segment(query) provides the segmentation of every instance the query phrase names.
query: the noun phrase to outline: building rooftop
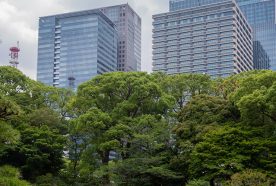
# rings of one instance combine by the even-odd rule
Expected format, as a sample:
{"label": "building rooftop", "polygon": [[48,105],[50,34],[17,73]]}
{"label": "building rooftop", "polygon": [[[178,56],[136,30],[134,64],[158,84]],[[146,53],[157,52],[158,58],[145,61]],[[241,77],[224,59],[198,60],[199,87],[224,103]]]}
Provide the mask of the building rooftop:
{"label": "building rooftop", "polygon": [[53,15],[40,17],[39,19],[47,18],[51,17],[62,18],[68,18],[72,17],[79,16],[87,15],[96,14],[100,16],[107,22],[108,22],[111,26],[116,27],[116,26],[104,13],[98,9],[94,9],[90,10],[85,10],[81,11],[71,12],[60,14]]}

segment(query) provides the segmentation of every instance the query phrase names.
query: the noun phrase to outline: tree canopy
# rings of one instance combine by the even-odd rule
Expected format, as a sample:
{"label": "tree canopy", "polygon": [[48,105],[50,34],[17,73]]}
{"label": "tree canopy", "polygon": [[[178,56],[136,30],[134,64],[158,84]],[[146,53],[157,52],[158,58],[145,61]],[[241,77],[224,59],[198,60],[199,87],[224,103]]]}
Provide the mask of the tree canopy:
{"label": "tree canopy", "polygon": [[0,67],[0,185],[98,185],[123,185],[210,186],[220,185],[227,186],[274,186],[276,182],[276,72],[270,71],[252,71],[224,78],[212,79],[209,75],[197,74],[190,74],[168,75],[161,73],[148,74],[143,72],[120,72],[108,73],[97,76],[79,86],[76,92],[69,90],[46,86],[27,77],[15,68],[9,67]]}

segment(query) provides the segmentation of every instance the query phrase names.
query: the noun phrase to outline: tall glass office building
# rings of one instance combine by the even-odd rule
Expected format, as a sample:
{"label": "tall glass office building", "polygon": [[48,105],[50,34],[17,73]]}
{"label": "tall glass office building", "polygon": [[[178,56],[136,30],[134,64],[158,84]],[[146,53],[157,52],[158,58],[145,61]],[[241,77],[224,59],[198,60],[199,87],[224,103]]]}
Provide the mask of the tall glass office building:
{"label": "tall glass office building", "polygon": [[118,38],[116,26],[108,17],[98,10],[88,10],[90,11],[85,11],[42,17],[39,20],[38,60],[37,71],[37,80],[51,86],[66,88],[65,87],[75,88],[81,83],[90,79],[98,74],[115,71],[117,70],[117,48]]}
{"label": "tall glass office building", "polygon": [[116,24],[118,31],[118,71],[141,71],[141,19],[137,13],[127,4],[122,4],[122,5],[100,8],[100,9],[110,20]]}
{"label": "tall glass office building", "polygon": [[[276,70],[276,35],[275,12],[275,0],[237,0],[237,2],[247,19],[251,26],[253,30],[253,32],[254,40],[260,42],[258,46],[263,48],[267,53],[269,57],[270,63],[270,68],[274,70]],[[256,48],[256,51],[262,51],[262,49],[260,49]]]}
{"label": "tall glass office building", "polygon": [[270,61],[269,57],[267,53],[263,48],[260,42],[261,41],[254,41],[253,44],[253,53],[254,65],[254,69],[269,69],[270,67]]}
{"label": "tall glass office building", "polygon": [[187,73],[205,73],[215,77],[221,76],[222,77],[227,76],[245,71],[253,70],[253,52],[252,31],[249,25],[241,11],[238,7],[234,0],[226,0],[222,2],[209,4],[202,6],[198,6],[156,15],[152,16],[154,20],[153,25],[153,72],[160,71],[168,74]]}

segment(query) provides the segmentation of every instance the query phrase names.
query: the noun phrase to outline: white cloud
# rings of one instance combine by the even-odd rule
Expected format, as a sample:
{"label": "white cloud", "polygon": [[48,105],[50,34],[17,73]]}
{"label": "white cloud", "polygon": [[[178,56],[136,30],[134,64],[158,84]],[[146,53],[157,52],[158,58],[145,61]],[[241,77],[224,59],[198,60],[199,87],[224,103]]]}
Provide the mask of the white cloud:
{"label": "white cloud", "polygon": [[0,21],[2,22],[6,21],[10,19],[15,12],[16,14],[16,8],[13,6],[4,1],[3,1],[1,2],[0,3]]}

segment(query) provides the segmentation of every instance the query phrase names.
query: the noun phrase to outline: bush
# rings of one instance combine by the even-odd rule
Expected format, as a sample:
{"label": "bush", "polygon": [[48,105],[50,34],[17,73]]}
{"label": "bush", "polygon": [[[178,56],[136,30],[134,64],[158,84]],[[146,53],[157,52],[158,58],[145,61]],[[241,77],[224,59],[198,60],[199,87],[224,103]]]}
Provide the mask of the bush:
{"label": "bush", "polygon": [[3,186],[29,186],[31,185],[27,182],[18,178],[20,178],[20,174],[18,170],[17,169],[10,166],[3,166],[1,167],[0,168],[0,185]]}
{"label": "bush", "polygon": [[208,182],[204,180],[193,180],[189,182],[186,186],[210,186],[209,182]]}
{"label": "bush", "polygon": [[227,184],[229,186],[270,186],[272,180],[270,180],[267,176],[267,175],[257,171],[253,170],[246,170],[242,172],[234,174],[231,178],[231,182],[230,180]]}

